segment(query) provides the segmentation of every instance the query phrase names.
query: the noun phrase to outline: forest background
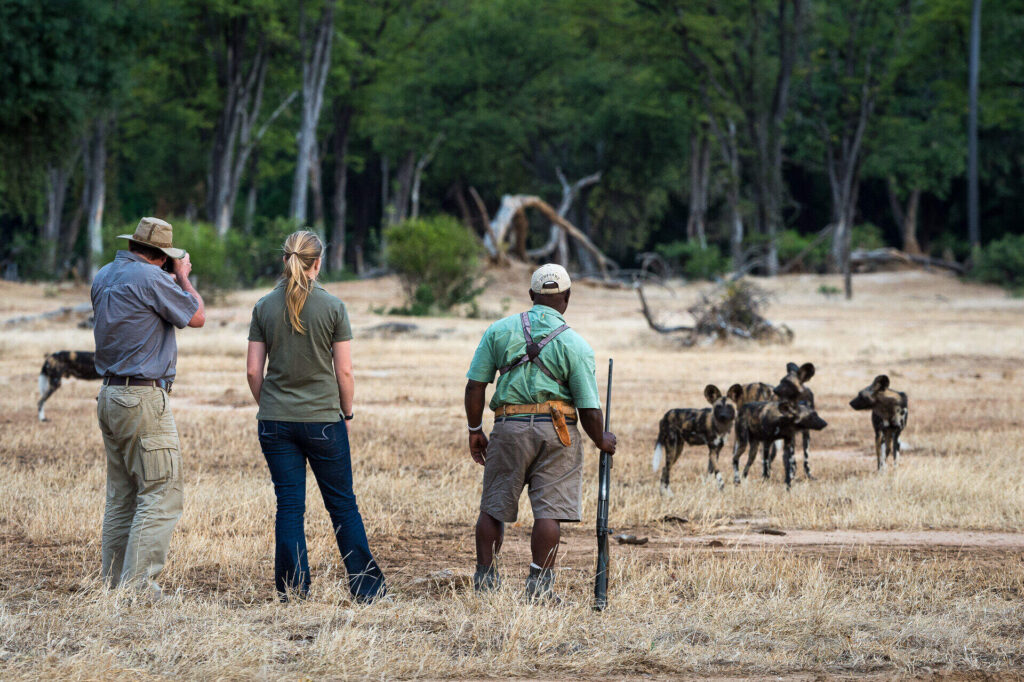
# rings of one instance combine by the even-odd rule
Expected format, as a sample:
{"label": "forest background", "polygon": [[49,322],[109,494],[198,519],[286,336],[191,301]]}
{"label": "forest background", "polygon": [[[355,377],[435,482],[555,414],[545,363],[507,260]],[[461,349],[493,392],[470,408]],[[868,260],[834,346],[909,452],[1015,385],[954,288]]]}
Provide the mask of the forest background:
{"label": "forest background", "polygon": [[[6,279],[85,279],[112,254],[114,235],[129,231],[143,214],[167,218],[197,264],[196,275],[217,286],[252,285],[277,273],[281,237],[296,226],[307,225],[323,234],[330,248],[325,269],[335,279],[387,269],[386,229],[421,216],[450,215],[484,243],[490,219],[507,193],[541,196],[623,268],[635,267],[638,254],[655,250],[692,276],[709,276],[734,268],[775,275],[788,265],[805,270],[839,270],[852,249],[888,247],[963,263],[999,260],[996,277],[1012,287],[1024,284],[1024,105],[1024,0],[986,3],[980,17],[978,136],[979,221],[969,230],[967,169],[972,14],[981,0],[418,0],[304,1],[0,0],[0,273]],[[551,227],[543,215],[533,215],[526,245],[531,258],[564,262],[578,272],[595,271],[594,255]]]}

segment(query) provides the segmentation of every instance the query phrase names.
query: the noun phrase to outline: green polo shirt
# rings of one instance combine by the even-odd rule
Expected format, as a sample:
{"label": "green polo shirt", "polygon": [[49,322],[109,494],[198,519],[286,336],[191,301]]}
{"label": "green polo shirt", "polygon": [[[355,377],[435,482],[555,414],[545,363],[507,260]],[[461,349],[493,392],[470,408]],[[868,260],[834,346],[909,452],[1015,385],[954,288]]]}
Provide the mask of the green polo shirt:
{"label": "green polo shirt", "polygon": [[[552,374],[568,384],[568,388],[563,387],[551,379],[532,363],[528,363],[499,377],[490,404],[492,411],[504,405],[535,404],[553,400],[564,400],[582,409],[599,409],[600,405],[595,369],[594,352],[586,341],[572,329],[567,329],[545,346],[539,357]],[[485,332],[475,353],[467,375],[468,379],[486,383],[494,381],[497,370],[510,364],[526,353],[526,343],[520,320],[520,314],[516,314],[493,323]],[[539,342],[553,330],[565,323],[563,316],[548,306],[534,305],[529,314],[531,333],[535,342]]]}
{"label": "green polo shirt", "polygon": [[333,343],[352,340],[352,333],[346,309],[343,302],[315,283],[299,316],[307,333],[301,335],[292,328],[286,313],[285,283],[281,281],[272,291],[257,302],[253,311],[248,340],[266,343],[268,359],[266,375],[261,391],[258,419],[291,422],[338,422],[340,409],[340,395],[333,363]]}

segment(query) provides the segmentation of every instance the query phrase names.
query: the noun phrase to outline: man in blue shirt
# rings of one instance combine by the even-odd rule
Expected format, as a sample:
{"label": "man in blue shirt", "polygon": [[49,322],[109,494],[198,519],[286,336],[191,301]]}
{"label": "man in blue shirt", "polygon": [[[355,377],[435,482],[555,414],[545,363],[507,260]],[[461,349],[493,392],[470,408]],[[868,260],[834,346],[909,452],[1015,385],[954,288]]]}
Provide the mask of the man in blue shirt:
{"label": "man in blue shirt", "polygon": [[[172,246],[172,225],[155,218],[142,218],[134,234],[118,236],[129,240],[129,251],[118,251],[115,259],[96,274],[91,292],[95,321],[95,366],[103,380],[96,409],[107,455],[107,491],[102,536],[102,577],[109,586],[127,585],[158,599],[163,594],[155,579],[163,567],[173,529],[182,512],[183,492],[179,440],[168,397],[176,374],[175,328],[202,327],[206,319],[203,301],[188,279],[192,267],[186,251]],[[170,258],[173,275],[163,268]]]}

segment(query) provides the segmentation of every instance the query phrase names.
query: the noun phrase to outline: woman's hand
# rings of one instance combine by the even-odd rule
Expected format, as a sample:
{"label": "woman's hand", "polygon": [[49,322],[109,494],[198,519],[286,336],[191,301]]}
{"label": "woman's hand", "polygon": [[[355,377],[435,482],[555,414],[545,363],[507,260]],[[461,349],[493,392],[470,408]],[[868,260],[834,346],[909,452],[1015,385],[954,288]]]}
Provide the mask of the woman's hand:
{"label": "woman's hand", "polygon": [[264,371],[267,355],[266,346],[265,342],[249,341],[248,345],[246,365],[247,369],[247,380],[252,394],[257,405],[259,405],[262,385],[264,378]]}

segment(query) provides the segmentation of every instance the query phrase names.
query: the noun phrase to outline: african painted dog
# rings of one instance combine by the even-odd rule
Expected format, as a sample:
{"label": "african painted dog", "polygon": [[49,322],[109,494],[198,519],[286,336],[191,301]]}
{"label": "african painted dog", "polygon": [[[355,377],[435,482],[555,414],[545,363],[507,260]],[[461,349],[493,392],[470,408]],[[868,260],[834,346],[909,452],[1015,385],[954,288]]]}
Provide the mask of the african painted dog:
{"label": "african painted dog", "polygon": [[[813,392],[806,386],[806,382],[810,380],[815,374],[815,368],[812,362],[799,366],[791,362],[786,366],[787,374],[773,391],[782,399],[795,400],[808,406],[813,410],[815,409],[814,396]],[[809,451],[810,435],[808,429],[803,429],[801,433],[803,454],[803,465],[806,477],[810,480],[815,480],[809,468]],[[768,466],[769,470],[776,454],[776,448],[773,443],[770,453]]]}
{"label": "african painted dog", "polygon": [[743,385],[741,398],[737,403],[737,409],[750,402],[755,402],[770,401],[775,399],[775,395],[773,387],[768,384],[760,382],[756,382]]}
{"label": "african painted dog", "polygon": [[44,409],[44,404],[48,399],[61,385],[62,378],[71,377],[88,380],[97,380],[101,378],[95,369],[93,352],[83,351],[59,351],[46,356],[39,377],[39,383],[40,399],[37,405],[39,421],[46,421]]}
{"label": "african painted dog", "polygon": [[724,396],[715,385],[707,385],[703,394],[712,407],[707,408],[675,409],[666,412],[660,422],[658,437],[652,460],[652,469],[657,472],[664,458],[664,467],[661,478],[661,490],[670,495],[670,470],[681,454],[684,444],[708,446],[708,474],[715,476],[720,488],[724,485],[717,467],[717,460],[736,415],[736,403],[741,397],[742,387],[735,383]]}
{"label": "african painted dog", "polygon": [[889,389],[890,381],[887,375],[879,375],[849,403],[854,410],[872,409],[872,423],[875,434],[875,446],[878,471],[884,469],[887,456],[891,452],[894,466],[899,465],[900,447],[900,435],[906,426],[908,415],[908,394]]}
{"label": "african painted dog", "polygon": [[[775,439],[783,439],[783,459],[788,489],[795,475],[794,442],[795,433],[806,429],[821,430],[828,425],[809,405],[794,401],[785,400],[747,403],[739,409],[736,419],[736,432],[733,456],[734,484],[740,484],[739,460],[749,444],[750,450],[743,474],[745,479],[757,454],[758,444],[765,453]],[[763,477],[769,478],[770,457],[763,457]]]}

